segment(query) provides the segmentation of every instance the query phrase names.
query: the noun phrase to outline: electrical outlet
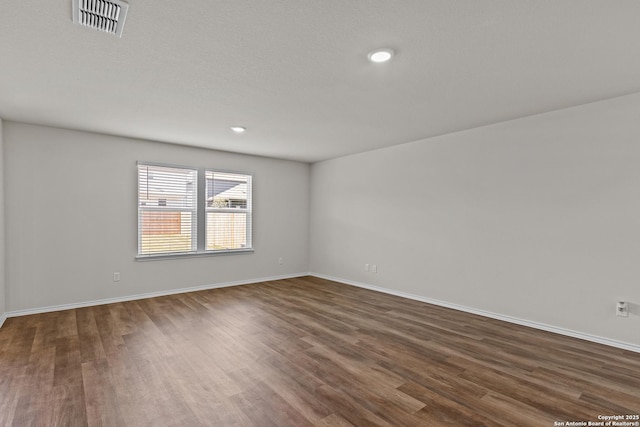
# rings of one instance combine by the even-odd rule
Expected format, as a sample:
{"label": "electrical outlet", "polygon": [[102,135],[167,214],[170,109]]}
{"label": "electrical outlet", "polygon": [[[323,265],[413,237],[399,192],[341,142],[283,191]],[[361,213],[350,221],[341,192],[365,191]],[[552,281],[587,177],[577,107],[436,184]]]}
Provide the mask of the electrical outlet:
{"label": "electrical outlet", "polygon": [[629,315],[629,307],[627,302],[623,301],[619,301],[616,305],[616,315],[619,316],[624,317],[628,317]]}
{"label": "electrical outlet", "polygon": [[373,264],[371,267],[371,271],[374,273],[377,273],[377,265]]}
{"label": "electrical outlet", "polygon": [[120,272],[114,272],[113,275],[113,282],[119,282],[120,280]]}
{"label": "electrical outlet", "polygon": [[364,265],[364,270],[365,272],[369,272],[370,268],[369,264],[367,263],[365,264]]}
{"label": "electrical outlet", "polygon": [[284,260],[283,257],[279,257],[278,261],[279,265],[283,265],[284,264]]}

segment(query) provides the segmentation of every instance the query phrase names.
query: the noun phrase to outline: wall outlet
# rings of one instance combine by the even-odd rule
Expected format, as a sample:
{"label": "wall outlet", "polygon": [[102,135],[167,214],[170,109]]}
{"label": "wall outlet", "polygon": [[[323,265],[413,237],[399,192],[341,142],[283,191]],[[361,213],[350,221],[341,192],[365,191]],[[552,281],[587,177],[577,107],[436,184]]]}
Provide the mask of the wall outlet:
{"label": "wall outlet", "polygon": [[364,270],[365,272],[369,272],[370,268],[369,264],[367,263],[365,264],[364,265]]}
{"label": "wall outlet", "polygon": [[114,272],[113,275],[113,282],[119,282],[120,280],[120,272]]}
{"label": "wall outlet", "polygon": [[623,301],[619,301],[616,305],[616,315],[619,316],[624,317],[628,317],[629,315],[629,307],[627,302]]}
{"label": "wall outlet", "polygon": [[284,260],[283,257],[279,257],[278,261],[279,265],[283,265],[284,264]]}
{"label": "wall outlet", "polygon": [[377,265],[373,264],[371,267],[371,271],[374,273],[377,273]]}

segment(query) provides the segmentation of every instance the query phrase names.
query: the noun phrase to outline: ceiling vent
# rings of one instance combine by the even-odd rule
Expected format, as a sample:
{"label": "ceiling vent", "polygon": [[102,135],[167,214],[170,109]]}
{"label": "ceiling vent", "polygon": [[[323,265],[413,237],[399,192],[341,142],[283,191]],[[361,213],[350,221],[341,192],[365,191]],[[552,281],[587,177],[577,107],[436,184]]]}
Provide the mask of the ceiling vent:
{"label": "ceiling vent", "polygon": [[73,4],[73,22],[91,28],[113,34],[121,37],[126,16],[128,9],[128,4],[118,0],[72,0]]}

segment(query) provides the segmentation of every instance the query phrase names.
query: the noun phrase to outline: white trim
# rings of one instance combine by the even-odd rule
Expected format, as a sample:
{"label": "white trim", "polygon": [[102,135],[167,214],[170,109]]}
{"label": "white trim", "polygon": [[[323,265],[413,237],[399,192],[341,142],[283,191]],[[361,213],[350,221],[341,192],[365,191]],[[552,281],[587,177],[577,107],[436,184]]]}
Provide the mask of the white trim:
{"label": "white trim", "polygon": [[310,273],[295,273],[293,274],[260,278],[214,284],[147,293],[127,296],[94,300],[83,302],[66,304],[29,309],[11,311],[4,314],[0,319],[2,322],[6,318],[66,310],[108,304],[132,301],[163,296],[179,294],[197,291],[252,284],[279,280],[308,276]]}
{"label": "white trim", "polygon": [[256,251],[252,248],[241,248],[239,249],[215,250],[206,250],[203,252],[185,252],[163,253],[144,255],[136,255],[135,261],[155,261],[171,259],[191,258],[226,255],[243,254],[250,254]]}
{"label": "white trim", "polygon": [[634,352],[640,353],[640,345],[630,343],[584,333],[542,323],[495,313],[451,303],[381,287],[370,285],[363,283],[316,273],[310,272],[309,275],[323,279],[337,282],[405,298],[439,306],[482,316],[528,327],[593,342]]}
{"label": "white trim", "polygon": [[536,322],[504,315],[473,308],[381,287],[313,272],[308,272],[238,281],[161,291],[135,295],[97,300],[31,309],[9,311],[0,316],[0,328],[7,318],[87,307],[92,306],[130,301],[197,291],[244,285],[263,282],[308,276],[312,276],[345,284],[435,305],[499,320],[507,322],[572,337],[634,352],[640,353],[640,345],[619,341]]}

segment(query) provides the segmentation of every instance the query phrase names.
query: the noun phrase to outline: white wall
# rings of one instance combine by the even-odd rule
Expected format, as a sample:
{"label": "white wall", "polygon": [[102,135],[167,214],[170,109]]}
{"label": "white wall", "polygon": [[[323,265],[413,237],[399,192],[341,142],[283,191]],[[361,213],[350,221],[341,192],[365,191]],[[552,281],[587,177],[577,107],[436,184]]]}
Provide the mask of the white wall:
{"label": "white wall", "polygon": [[[314,164],[311,173],[311,272],[406,293],[631,344],[640,345],[640,115],[640,95],[629,96],[512,121]],[[632,314],[628,319],[614,316],[616,300],[632,301]],[[364,263],[377,264],[379,273],[364,272]]]}
{"label": "white wall", "polygon": [[4,155],[3,130],[3,122],[0,118],[0,327],[3,323],[5,314],[5,256],[4,223]]}
{"label": "white wall", "polygon": [[[5,122],[6,212],[7,310],[12,311],[75,303],[190,287],[296,274],[308,271],[308,192],[309,164],[262,158],[82,132],[9,122]],[[137,240],[136,179],[137,160],[181,165],[217,168],[254,174],[254,253],[156,261],[135,261]],[[112,280],[114,271],[121,272],[121,281],[114,284]],[[284,257],[284,265],[278,265],[278,257]]]}

